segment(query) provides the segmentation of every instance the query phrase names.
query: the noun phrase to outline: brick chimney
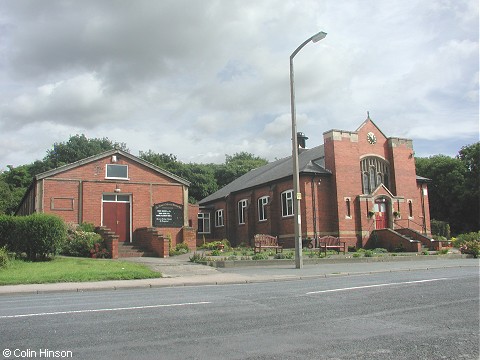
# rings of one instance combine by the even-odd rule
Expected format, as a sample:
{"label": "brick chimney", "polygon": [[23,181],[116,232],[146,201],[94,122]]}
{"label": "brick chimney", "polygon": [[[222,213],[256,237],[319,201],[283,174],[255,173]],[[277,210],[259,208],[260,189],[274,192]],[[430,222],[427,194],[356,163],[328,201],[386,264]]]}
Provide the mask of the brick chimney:
{"label": "brick chimney", "polygon": [[297,141],[299,148],[305,149],[306,147],[306,140],[309,138],[302,132],[297,132]]}

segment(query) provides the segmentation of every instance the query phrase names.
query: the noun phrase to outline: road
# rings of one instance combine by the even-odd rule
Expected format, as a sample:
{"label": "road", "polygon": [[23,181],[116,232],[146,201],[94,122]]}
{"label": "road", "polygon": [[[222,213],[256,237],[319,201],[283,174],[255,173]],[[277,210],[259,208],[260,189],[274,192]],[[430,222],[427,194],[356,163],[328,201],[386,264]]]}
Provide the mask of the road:
{"label": "road", "polygon": [[478,267],[465,267],[338,277],[235,285],[183,287],[38,294],[34,295],[6,295],[0,297],[0,358],[26,358],[129,359],[479,359],[479,282]]}

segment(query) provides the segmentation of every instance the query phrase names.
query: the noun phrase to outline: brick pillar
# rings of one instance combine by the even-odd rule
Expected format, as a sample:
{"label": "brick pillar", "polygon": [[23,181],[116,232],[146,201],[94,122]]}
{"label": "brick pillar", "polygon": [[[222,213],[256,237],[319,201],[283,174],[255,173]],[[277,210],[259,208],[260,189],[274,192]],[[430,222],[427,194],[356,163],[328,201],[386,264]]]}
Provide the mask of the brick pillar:
{"label": "brick pillar", "polygon": [[190,251],[196,251],[196,230],[192,227],[186,227],[186,226],[182,228],[182,235],[183,239],[182,242],[187,245]]}
{"label": "brick pillar", "polygon": [[99,234],[100,234],[105,243],[106,248],[108,249],[111,254],[111,258],[114,259],[118,259],[119,255],[118,254],[118,235],[117,235],[109,229],[104,227],[98,227],[94,230]]}

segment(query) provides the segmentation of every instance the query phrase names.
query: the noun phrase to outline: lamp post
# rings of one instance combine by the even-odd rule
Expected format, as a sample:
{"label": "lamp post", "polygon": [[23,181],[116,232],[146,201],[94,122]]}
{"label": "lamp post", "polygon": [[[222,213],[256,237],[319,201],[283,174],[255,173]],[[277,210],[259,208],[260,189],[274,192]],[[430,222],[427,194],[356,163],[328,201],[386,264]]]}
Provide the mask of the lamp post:
{"label": "lamp post", "polygon": [[300,203],[301,197],[301,193],[299,189],[299,175],[298,152],[297,127],[296,124],[295,96],[294,85],[294,76],[293,59],[298,52],[307,44],[311,41],[313,42],[317,42],[323,39],[328,34],[324,32],[319,32],[306,40],[290,55],[290,81],[291,103],[292,131],[292,151],[293,173],[294,200],[293,198],[294,211],[295,255],[295,264],[297,269],[303,268],[302,251],[301,224]]}

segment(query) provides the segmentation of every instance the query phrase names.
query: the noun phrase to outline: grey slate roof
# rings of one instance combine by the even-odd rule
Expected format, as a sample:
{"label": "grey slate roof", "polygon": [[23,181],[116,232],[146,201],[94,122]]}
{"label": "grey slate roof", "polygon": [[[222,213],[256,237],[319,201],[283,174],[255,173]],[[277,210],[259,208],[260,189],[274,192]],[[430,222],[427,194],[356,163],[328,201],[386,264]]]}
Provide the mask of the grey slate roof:
{"label": "grey slate roof", "polygon": [[[273,182],[283,178],[292,177],[293,169],[292,156],[280,159],[265,165],[259,168],[254,169],[243,175],[212,194],[201,200],[198,204],[202,205],[227,196],[231,193],[255,187]],[[311,149],[300,149],[299,156],[299,169],[300,173],[309,174],[324,174],[331,175],[330,171],[325,169],[324,154],[324,146],[321,145]]]}
{"label": "grey slate roof", "polygon": [[69,164],[38,174],[34,177],[36,181],[43,179],[47,177],[52,176],[88,163],[107,157],[114,155],[119,155],[129,159],[142,165],[158,173],[168,177],[185,185],[189,186],[190,182],[157,166],[152,164],[124,151],[116,149],[112,149],[104,152],[93,156],[82,159],[73,163]]}

